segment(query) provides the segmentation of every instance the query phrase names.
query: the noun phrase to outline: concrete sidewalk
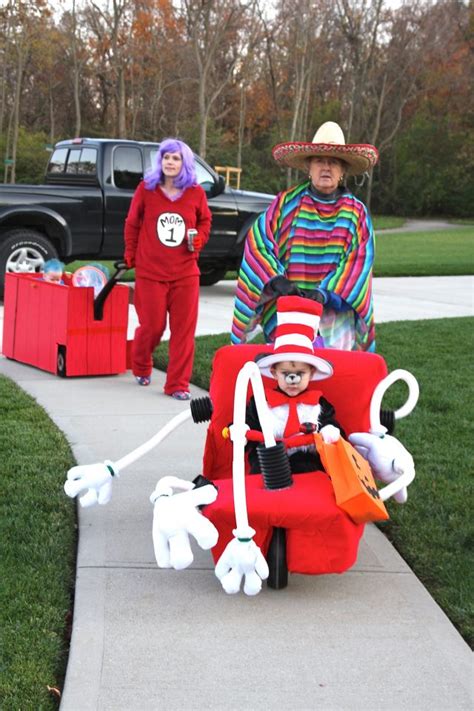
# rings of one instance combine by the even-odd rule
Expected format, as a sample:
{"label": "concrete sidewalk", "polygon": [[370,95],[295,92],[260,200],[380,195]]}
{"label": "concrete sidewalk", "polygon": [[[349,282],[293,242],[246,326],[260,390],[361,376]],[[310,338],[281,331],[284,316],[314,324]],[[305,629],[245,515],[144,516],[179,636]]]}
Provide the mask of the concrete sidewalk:
{"label": "concrete sidewalk", "polygon": [[[214,575],[211,555],[194,546],[195,560],[191,568],[181,572],[157,569],[151,539],[152,507],[148,499],[159,477],[169,473],[191,480],[200,470],[206,427],[188,422],[161,445],[123,473],[115,483],[111,504],[79,511],[80,528],[73,633],[66,681],[61,706],[61,711],[172,711],[205,710],[248,711],[288,710],[357,711],[364,709],[452,711],[473,709],[472,652],[419,581],[378,529],[367,525],[355,568],[341,576],[290,576],[289,587],[279,592],[264,588],[258,597],[226,596]],[[149,438],[174,415],[188,406],[162,395],[163,374],[156,372],[151,388],[138,388],[129,372],[124,376],[65,379],[1,358],[0,372],[12,378],[41,404],[66,435],[80,464],[119,458]],[[391,307],[400,321],[418,305],[419,319],[424,315],[419,298],[408,299],[403,309],[397,292]],[[460,291],[459,301],[469,301],[472,279]],[[440,283],[433,281],[431,298],[436,303]],[[193,397],[204,394],[192,386]]]}

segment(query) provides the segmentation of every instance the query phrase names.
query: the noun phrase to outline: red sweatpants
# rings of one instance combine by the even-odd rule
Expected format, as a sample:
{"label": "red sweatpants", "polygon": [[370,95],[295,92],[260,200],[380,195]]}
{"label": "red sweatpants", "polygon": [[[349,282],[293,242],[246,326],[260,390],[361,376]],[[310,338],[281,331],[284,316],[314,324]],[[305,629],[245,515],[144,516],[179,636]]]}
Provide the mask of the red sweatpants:
{"label": "red sweatpants", "polygon": [[150,376],[152,368],[152,353],[159,344],[166,327],[167,315],[169,313],[170,340],[169,345],[169,359],[164,390],[168,395],[180,390],[188,390],[193,366],[195,333],[198,313],[199,289],[199,276],[191,276],[176,281],[162,282],[145,279],[137,279],[135,287],[134,302],[140,324],[135,332],[133,345],[132,368],[135,376]]}

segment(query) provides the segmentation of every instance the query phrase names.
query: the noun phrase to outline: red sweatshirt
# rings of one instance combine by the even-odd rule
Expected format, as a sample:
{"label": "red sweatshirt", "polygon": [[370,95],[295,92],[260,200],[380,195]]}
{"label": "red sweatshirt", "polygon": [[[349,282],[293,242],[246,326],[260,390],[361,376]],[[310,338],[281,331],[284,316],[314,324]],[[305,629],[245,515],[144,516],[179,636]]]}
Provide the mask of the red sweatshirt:
{"label": "red sweatshirt", "polygon": [[158,185],[154,190],[146,190],[143,180],[135,191],[125,223],[125,259],[130,266],[135,265],[136,276],[159,281],[173,281],[181,278],[200,274],[197,262],[199,253],[189,251],[187,244],[187,229],[196,228],[204,244],[208,241],[211,223],[211,215],[204,190],[198,185],[187,188],[177,200],[170,200]]}

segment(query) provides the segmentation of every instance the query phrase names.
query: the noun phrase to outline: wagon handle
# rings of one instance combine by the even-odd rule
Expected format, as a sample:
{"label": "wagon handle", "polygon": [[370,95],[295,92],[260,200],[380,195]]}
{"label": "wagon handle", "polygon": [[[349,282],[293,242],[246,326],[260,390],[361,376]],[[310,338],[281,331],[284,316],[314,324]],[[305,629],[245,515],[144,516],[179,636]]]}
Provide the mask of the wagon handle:
{"label": "wagon handle", "polygon": [[102,320],[103,316],[103,310],[106,299],[118,280],[129,268],[127,264],[122,260],[114,262],[115,271],[94,300],[94,320]]}

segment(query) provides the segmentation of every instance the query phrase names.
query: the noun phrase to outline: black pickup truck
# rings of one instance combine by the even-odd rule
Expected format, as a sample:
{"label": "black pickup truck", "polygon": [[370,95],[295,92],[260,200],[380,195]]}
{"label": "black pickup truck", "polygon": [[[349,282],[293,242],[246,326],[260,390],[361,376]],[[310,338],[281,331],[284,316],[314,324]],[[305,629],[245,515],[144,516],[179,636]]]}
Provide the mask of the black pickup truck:
{"label": "black pickup truck", "polygon": [[[76,260],[117,259],[122,257],[124,249],[123,234],[124,222],[133,193],[160,144],[124,140],[79,138],[59,142],[55,146],[47,167],[44,185],[0,185],[0,293],[3,289],[4,272],[39,272],[45,260],[57,256],[66,263]],[[238,268],[241,260],[245,235],[258,214],[270,204],[273,195],[236,190],[226,186],[224,179],[196,155],[197,179],[206,192],[213,217],[211,237],[200,256],[201,284],[210,285],[221,279],[227,270]]]}

